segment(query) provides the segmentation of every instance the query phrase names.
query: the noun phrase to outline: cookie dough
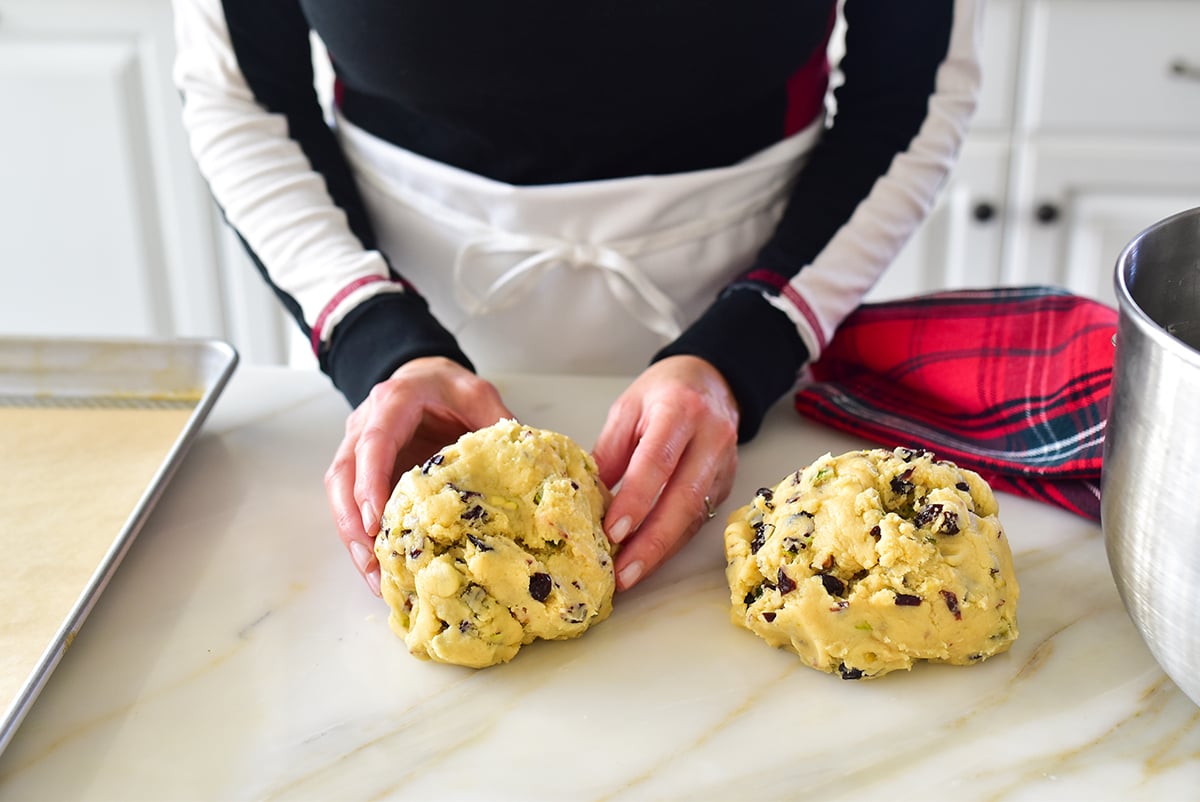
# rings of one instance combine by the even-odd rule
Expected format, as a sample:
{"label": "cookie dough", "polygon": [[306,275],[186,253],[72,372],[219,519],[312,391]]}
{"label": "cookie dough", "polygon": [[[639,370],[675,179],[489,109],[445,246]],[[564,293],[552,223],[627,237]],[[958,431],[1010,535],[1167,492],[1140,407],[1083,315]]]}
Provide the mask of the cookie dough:
{"label": "cookie dough", "polygon": [[1018,634],[1016,610],[1019,593],[1009,545],[998,518],[998,505],[989,485],[977,474],[936,458],[926,450],[860,450],[836,456],[825,455],[770,488],[760,488],[752,502],[730,514],[724,536],[733,620],[774,646],[792,649],[808,666],[849,679],[875,678],[923,660],[961,665],[972,664],[1007,650]]}
{"label": "cookie dough", "polygon": [[416,657],[477,668],[510,661],[522,646],[538,639],[574,639],[610,615],[615,584],[611,545],[601,525],[610,495],[599,479],[594,458],[564,435],[505,420],[464,436],[400,478],[382,516],[382,527],[374,545],[381,569],[381,592],[391,609],[389,623]]}

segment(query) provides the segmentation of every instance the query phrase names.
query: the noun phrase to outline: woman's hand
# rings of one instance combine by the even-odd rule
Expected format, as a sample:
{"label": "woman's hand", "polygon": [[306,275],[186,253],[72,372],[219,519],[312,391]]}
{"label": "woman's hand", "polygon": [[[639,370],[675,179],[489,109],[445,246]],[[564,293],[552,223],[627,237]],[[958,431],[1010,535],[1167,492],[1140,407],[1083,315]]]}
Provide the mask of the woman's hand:
{"label": "woman's hand", "polygon": [[649,366],[614,403],[594,449],[602,480],[610,487],[622,483],[607,513],[604,524],[610,539],[623,545],[616,558],[617,586],[623,590],[632,586],[672,556],[709,518],[712,510],[730,494],[737,466],[738,406],[727,383],[710,363],[693,356],[674,356]]}
{"label": "woman's hand", "polygon": [[374,539],[379,529],[379,517],[401,473],[422,462],[466,432],[489,426],[504,417],[516,417],[506,408],[494,386],[452,360],[439,357],[423,357],[403,364],[391,377],[375,386],[366,400],[348,416],[343,439],[325,476],[325,488],[338,533],[354,564],[377,596],[380,592],[379,566],[374,553]]}

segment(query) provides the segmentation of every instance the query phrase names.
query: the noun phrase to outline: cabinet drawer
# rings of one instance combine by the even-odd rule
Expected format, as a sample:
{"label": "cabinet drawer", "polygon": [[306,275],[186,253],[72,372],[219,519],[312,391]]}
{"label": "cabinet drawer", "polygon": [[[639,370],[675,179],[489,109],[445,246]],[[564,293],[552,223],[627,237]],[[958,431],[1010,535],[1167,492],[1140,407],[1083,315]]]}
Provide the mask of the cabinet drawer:
{"label": "cabinet drawer", "polygon": [[1032,4],[1028,27],[1028,85],[1024,118],[1031,129],[1046,132],[1190,134],[1200,130],[1200,4],[1183,0],[1145,0],[1141,3],[1118,0],[1039,0]]}

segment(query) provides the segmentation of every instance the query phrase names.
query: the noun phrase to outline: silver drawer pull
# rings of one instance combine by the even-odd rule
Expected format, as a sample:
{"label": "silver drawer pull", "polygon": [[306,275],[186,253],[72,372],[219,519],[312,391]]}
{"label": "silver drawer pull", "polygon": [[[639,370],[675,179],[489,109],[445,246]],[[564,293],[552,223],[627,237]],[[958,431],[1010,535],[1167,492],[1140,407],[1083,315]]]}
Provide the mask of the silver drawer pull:
{"label": "silver drawer pull", "polygon": [[1171,74],[1183,78],[1200,81],[1200,65],[1192,63],[1183,58],[1175,58],[1169,64],[1168,69]]}

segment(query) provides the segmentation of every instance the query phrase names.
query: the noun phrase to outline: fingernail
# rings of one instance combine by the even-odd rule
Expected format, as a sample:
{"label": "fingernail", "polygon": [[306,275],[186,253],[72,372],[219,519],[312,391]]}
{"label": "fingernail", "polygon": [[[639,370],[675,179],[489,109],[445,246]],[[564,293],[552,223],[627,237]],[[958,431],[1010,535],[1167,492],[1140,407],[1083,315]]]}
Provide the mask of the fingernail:
{"label": "fingernail", "polygon": [[349,545],[349,549],[352,560],[360,572],[365,576],[372,556],[370,550],[362,543],[356,540],[352,540]]}
{"label": "fingernail", "polygon": [[623,588],[627,588],[633,585],[642,575],[644,567],[642,562],[638,561],[634,561],[621,570],[619,574],[620,583]]}
{"label": "fingernail", "polygon": [[362,517],[364,532],[368,535],[372,533],[373,527],[378,524],[378,515],[370,503],[367,503],[362,506]]}
{"label": "fingernail", "polygon": [[628,536],[633,522],[629,516],[623,516],[609,529],[609,538],[615,543],[620,543]]}
{"label": "fingernail", "polygon": [[381,577],[380,570],[377,568],[365,576],[368,585],[372,592],[377,596],[381,596],[381,589],[380,585]]}

